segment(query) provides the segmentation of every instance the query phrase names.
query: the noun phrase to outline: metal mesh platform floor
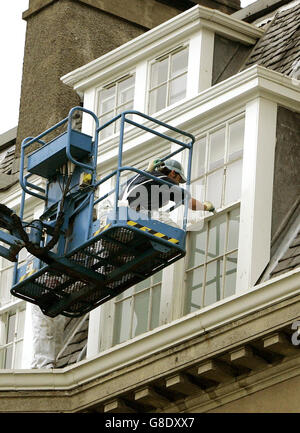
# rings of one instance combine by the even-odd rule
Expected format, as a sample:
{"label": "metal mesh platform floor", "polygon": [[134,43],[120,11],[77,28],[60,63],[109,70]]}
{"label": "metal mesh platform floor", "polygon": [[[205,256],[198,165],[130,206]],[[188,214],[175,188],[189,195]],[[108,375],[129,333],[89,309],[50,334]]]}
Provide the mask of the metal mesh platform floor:
{"label": "metal mesh platform floor", "polygon": [[[71,317],[79,317],[119,294],[133,285],[145,279],[184,256],[185,252],[171,241],[167,246],[157,237],[148,236],[129,227],[112,227],[99,235],[80,250],[67,257],[76,271],[76,277],[71,271],[63,272],[59,271],[49,264],[45,266],[37,272],[11,288],[14,295],[39,305],[44,314],[54,317],[60,314]],[[79,270],[86,270],[96,276],[96,280],[83,272],[82,278],[78,278]]]}

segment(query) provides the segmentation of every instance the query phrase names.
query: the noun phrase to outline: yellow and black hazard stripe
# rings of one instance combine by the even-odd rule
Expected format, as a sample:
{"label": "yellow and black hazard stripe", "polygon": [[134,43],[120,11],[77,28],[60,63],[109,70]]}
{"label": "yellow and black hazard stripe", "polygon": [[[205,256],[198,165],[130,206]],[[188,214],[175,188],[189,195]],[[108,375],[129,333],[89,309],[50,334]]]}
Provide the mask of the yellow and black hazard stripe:
{"label": "yellow and black hazard stripe", "polygon": [[166,235],[162,233],[156,231],[140,224],[134,221],[129,220],[128,222],[127,220],[127,225],[140,229],[142,231],[147,232],[161,239],[163,239],[175,244],[179,243],[179,240],[169,237]]}
{"label": "yellow and black hazard stripe", "polygon": [[93,235],[93,236],[97,236],[97,235],[107,229],[111,226],[111,223],[108,224],[101,228],[96,231]]}
{"label": "yellow and black hazard stripe", "polygon": [[19,282],[23,282],[22,281],[28,278],[36,272],[36,271],[37,270],[33,269],[29,272],[28,272],[22,276],[19,280]]}

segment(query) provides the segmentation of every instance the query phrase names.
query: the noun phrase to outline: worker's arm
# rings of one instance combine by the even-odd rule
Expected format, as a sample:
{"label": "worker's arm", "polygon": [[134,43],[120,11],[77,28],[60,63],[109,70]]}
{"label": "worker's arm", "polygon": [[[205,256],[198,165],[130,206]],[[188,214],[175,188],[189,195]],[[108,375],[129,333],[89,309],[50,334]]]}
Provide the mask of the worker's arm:
{"label": "worker's arm", "polygon": [[214,212],[215,209],[212,203],[207,201],[203,202],[203,203],[198,200],[197,200],[194,198],[190,198],[189,203],[189,208],[192,210],[197,211],[202,210],[207,211]]}

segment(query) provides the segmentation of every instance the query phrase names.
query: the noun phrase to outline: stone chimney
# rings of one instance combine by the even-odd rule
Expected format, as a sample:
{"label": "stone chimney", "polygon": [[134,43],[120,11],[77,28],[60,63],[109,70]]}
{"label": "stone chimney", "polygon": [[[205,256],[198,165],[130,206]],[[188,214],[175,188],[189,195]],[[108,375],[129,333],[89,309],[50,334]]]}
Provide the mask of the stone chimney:
{"label": "stone chimney", "polygon": [[70,109],[81,102],[77,94],[60,81],[61,76],[99,57],[176,15],[182,11],[167,5],[158,6],[156,0],[127,0],[30,0],[28,10],[23,13],[23,17],[27,22],[26,36],[18,127],[16,157],[20,155],[20,146],[23,139],[29,136],[35,136],[66,117]]}
{"label": "stone chimney", "polygon": [[71,107],[81,104],[79,97],[72,89],[60,82],[60,77],[73,70],[97,58],[169,19],[197,4],[223,9],[238,4],[239,0],[202,0],[198,2],[187,0],[30,0],[28,10],[23,13],[23,19],[27,21],[27,25],[18,127],[16,153],[17,158],[20,154],[20,146],[23,139],[29,136],[35,136],[66,117]]}

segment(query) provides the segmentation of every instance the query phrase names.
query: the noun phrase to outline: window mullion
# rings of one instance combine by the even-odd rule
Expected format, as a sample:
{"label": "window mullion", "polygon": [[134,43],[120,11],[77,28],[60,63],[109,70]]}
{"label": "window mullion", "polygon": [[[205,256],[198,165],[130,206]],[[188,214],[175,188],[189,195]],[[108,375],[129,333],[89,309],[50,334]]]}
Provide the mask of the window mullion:
{"label": "window mullion", "polygon": [[129,337],[130,339],[133,338],[133,320],[134,316],[135,298],[136,294],[132,294],[131,301],[130,300],[131,305],[130,318]]}
{"label": "window mullion", "polygon": [[222,284],[222,288],[221,299],[225,298],[224,297],[225,289],[225,283],[226,265],[226,257],[228,241],[229,233],[229,226],[230,216],[230,212],[227,212],[226,215],[226,229],[224,246],[223,265]]}
{"label": "window mullion", "polygon": [[202,297],[201,309],[204,306],[205,300],[206,280],[207,270],[207,260],[208,252],[209,238],[210,220],[207,225],[206,239],[205,254],[204,262],[203,277]]}
{"label": "window mullion", "polygon": [[222,207],[224,206],[225,202],[225,197],[227,178],[227,169],[229,150],[229,122],[226,122],[225,127],[225,140],[224,159],[224,172],[223,183],[222,194],[221,203]]}
{"label": "window mullion", "polygon": [[14,330],[12,342],[12,353],[11,368],[14,368],[15,363],[16,345],[16,339],[18,326],[19,316],[19,310],[17,309],[15,313],[16,317],[14,326]]}
{"label": "window mullion", "polygon": [[166,100],[166,106],[169,106],[170,104],[170,84],[171,78],[170,80],[171,70],[171,66],[172,58],[171,54],[169,54],[168,59],[168,65],[167,82]]}
{"label": "window mullion", "polygon": [[147,331],[149,331],[151,327],[151,320],[153,305],[152,306],[153,290],[152,281],[153,277],[151,277],[151,283],[150,288],[147,289],[150,290],[149,297],[148,314],[147,327]]}
{"label": "window mullion", "polygon": [[[114,112],[114,118],[117,114],[118,97],[119,85],[118,80],[115,85],[115,95]],[[113,125],[113,130],[115,134],[117,130],[117,122],[114,122]]]}

